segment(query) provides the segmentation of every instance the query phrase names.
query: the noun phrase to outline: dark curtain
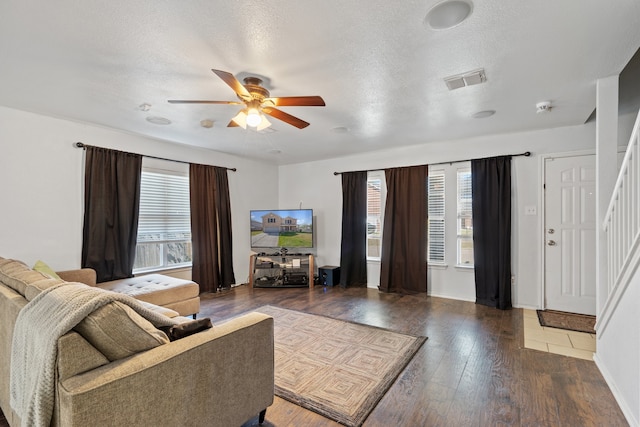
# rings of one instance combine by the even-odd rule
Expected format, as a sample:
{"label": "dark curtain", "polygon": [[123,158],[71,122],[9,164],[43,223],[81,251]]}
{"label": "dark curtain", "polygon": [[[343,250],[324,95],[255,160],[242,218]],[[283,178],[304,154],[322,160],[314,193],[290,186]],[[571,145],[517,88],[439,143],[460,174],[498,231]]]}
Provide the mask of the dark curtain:
{"label": "dark curtain", "polygon": [[409,167],[389,169],[385,170],[387,193],[384,221],[382,247],[380,290],[386,292],[409,293],[427,293],[427,185],[428,169],[426,165]]}
{"label": "dark curtain", "polygon": [[232,239],[230,204],[227,174],[227,169],[208,165],[190,164],[190,195],[192,246],[192,280],[199,284],[201,292],[215,292],[219,289],[230,288],[231,284],[235,282],[232,257]]}
{"label": "dark curtain", "polygon": [[219,237],[220,271],[221,287],[225,289],[230,288],[232,284],[235,284],[235,277],[233,267],[232,225],[230,200],[227,169],[222,167],[214,167],[217,185],[215,193],[216,199],[216,206],[218,210]]}
{"label": "dark curtain", "polygon": [[506,156],[492,158],[472,160],[471,165],[472,187],[472,202],[474,263],[476,294],[476,303],[501,309],[508,309],[512,308],[511,293],[511,156]]}
{"label": "dark curtain", "polygon": [[135,258],[139,209],[142,156],[135,154],[97,147],[86,146],[85,175],[85,199],[82,256],[81,262],[82,267],[95,269],[97,276],[97,281],[102,282],[131,277]]}
{"label": "dark curtain", "polygon": [[343,195],[342,214],[342,232],[340,266],[340,286],[367,287],[366,237],[367,225],[366,221],[367,211],[367,172],[344,172],[342,176],[342,191]]}

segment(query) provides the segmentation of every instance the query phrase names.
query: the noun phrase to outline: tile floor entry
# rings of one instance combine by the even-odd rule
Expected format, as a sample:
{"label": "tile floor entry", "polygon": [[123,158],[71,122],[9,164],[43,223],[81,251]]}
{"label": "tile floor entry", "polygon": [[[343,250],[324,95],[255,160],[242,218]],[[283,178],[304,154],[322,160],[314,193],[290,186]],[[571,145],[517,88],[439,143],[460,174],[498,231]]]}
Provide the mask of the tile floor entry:
{"label": "tile floor entry", "polygon": [[523,309],[524,333],[525,348],[533,349],[541,351],[573,357],[588,360],[593,360],[593,355],[596,350],[596,338],[594,334],[565,330],[556,328],[544,327],[540,325],[537,314],[535,310]]}

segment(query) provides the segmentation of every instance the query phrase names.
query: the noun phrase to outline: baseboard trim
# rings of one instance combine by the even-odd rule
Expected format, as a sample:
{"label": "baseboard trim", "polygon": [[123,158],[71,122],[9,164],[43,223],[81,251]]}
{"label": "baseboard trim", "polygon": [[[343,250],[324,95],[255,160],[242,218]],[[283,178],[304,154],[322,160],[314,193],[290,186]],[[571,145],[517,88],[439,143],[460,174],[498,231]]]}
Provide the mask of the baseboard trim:
{"label": "baseboard trim", "polygon": [[606,367],[598,356],[597,351],[594,355],[593,359],[596,365],[603,376],[606,382],[614,397],[630,426],[631,427],[640,427],[640,425],[637,419],[635,419],[631,410],[622,396],[613,379],[613,378]]}
{"label": "baseboard trim", "polygon": [[428,296],[455,300],[462,301],[471,302],[475,302],[475,299],[466,298],[462,297],[458,297],[449,295],[436,293],[428,292],[427,293]]}
{"label": "baseboard trim", "polygon": [[532,310],[537,310],[541,309],[537,306],[531,305],[523,305],[517,304],[519,305],[513,305],[513,308],[525,309]]}

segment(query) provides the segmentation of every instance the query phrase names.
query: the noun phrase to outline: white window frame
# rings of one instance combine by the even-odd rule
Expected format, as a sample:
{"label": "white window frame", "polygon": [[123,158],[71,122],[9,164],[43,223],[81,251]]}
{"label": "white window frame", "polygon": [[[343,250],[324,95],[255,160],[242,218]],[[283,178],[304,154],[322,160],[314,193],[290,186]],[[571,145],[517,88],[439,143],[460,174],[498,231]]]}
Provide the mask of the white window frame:
{"label": "white window frame", "polygon": [[[446,266],[446,181],[444,169],[429,170],[427,186],[428,190],[427,199],[428,197],[428,219],[427,232],[428,238],[427,242],[428,248],[428,265]],[[438,240],[441,244],[441,259],[432,259],[432,255],[434,246],[431,246]],[[433,235],[437,235],[439,239],[432,239]],[[437,210],[438,205],[442,205],[440,211]],[[441,223],[440,227],[435,227],[436,223]],[[435,185],[440,182],[440,187]]]}
{"label": "white window frame", "polygon": [[[162,215],[150,215],[148,208],[145,208],[145,197],[143,193],[145,188],[162,192],[160,188],[153,189],[141,183],[141,204],[140,209],[136,253],[144,246],[150,247],[151,255],[158,263],[135,268],[132,273],[136,274],[189,267],[192,266],[190,215],[189,196],[189,180],[188,173],[184,171],[162,169],[143,166],[142,173],[144,177],[155,176],[156,180],[160,176],[164,176],[175,186],[184,186],[186,180],[185,194],[181,193],[177,204],[182,209],[178,215],[171,220],[169,216],[163,219]],[[184,255],[186,261],[178,262],[169,262],[169,255],[172,251],[171,246],[177,244],[186,244]],[[153,244],[157,246],[159,253],[153,254]],[[182,230],[175,228],[178,223],[183,223]],[[181,177],[176,181],[174,177]],[[164,225],[171,228],[163,228]]]}
{"label": "white window frame", "polygon": [[[457,210],[456,227],[457,241],[456,248],[457,246],[456,266],[466,268],[474,268],[473,262],[463,264],[462,260],[463,244],[470,244],[473,252],[473,227],[471,224],[471,234],[469,235],[463,234],[463,230],[461,226],[463,220],[467,219],[473,222],[471,208],[472,201],[471,194],[471,169],[469,165],[468,167],[458,168],[456,172],[456,196]],[[462,199],[461,189],[461,177],[465,175],[469,175],[468,188],[464,189],[468,191],[469,197],[464,199],[469,199],[468,201]]]}

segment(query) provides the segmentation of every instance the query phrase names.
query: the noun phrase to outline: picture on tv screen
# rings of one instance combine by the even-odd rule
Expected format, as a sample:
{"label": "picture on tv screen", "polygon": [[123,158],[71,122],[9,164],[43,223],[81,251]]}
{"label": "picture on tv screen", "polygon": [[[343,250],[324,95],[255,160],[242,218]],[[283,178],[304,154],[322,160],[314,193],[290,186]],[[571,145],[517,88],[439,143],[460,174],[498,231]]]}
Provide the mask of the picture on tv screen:
{"label": "picture on tv screen", "polygon": [[296,209],[294,210],[252,210],[250,213],[251,235],[251,247],[256,248],[313,248],[313,209]]}

